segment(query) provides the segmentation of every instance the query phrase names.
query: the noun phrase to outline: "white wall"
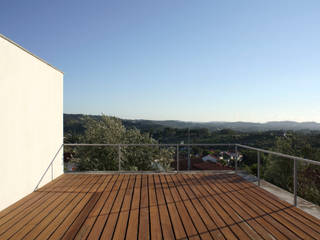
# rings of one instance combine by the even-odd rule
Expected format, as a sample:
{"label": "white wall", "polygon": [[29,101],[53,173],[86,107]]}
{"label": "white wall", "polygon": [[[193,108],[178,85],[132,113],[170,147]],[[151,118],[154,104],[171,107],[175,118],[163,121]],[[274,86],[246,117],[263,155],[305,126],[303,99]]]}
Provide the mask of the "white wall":
{"label": "white wall", "polygon": [[[63,73],[59,71],[43,61],[34,56],[1,35],[0,36],[0,210],[1,210],[32,192],[60,146],[63,142]],[[53,166],[53,177],[55,178],[63,173],[62,151],[61,151]],[[51,168],[43,180],[42,185],[51,180]]]}

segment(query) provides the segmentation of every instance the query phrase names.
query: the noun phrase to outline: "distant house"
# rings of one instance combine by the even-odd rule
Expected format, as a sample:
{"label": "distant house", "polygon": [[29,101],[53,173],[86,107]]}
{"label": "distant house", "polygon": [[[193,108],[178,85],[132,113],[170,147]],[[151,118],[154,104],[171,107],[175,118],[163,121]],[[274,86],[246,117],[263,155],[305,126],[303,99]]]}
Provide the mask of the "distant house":
{"label": "distant house", "polygon": [[[236,158],[237,154],[233,152],[223,152],[223,155],[226,156],[226,159],[233,160]],[[242,154],[238,154],[238,160],[241,161],[243,156]]]}
{"label": "distant house", "polygon": [[208,155],[207,155],[203,157],[202,158],[203,161],[208,162],[209,161],[210,162],[217,163],[218,162],[218,158],[215,156],[210,154]]}
{"label": "distant house", "polygon": [[224,154],[228,159],[233,160],[236,156],[236,154],[232,152],[224,152]]}
{"label": "distant house", "polygon": [[[220,160],[222,160],[222,159],[227,162],[227,165],[232,165],[237,156],[237,154],[233,152],[220,152]],[[238,161],[241,162],[243,158],[243,155],[242,154],[238,154]]]}
{"label": "distant house", "polygon": [[67,171],[72,172],[73,171],[77,171],[78,169],[78,164],[74,162],[67,162],[66,164],[65,162],[65,167]]}

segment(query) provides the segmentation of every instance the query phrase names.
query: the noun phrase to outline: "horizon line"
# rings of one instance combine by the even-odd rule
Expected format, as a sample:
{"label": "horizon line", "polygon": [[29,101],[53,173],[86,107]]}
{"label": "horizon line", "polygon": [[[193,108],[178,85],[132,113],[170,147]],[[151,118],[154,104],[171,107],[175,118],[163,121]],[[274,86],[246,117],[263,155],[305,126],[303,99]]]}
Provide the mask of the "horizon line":
{"label": "horizon line", "polygon": [[118,118],[122,120],[141,121],[141,120],[148,121],[157,121],[161,122],[170,121],[180,122],[191,123],[203,123],[201,124],[210,123],[247,123],[260,124],[275,123],[286,122],[301,123],[299,124],[306,123],[311,123],[320,124],[320,122],[314,121],[305,121],[285,120],[273,120],[262,122],[255,122],[239,120],[237,121],[213,121],[215,120],[209,121],[198,121],[180,120],[170,119],[162,120],[156,119],[136,118],[123,118],[112,115],[102,113],[100,114],[96,114],[76,113],[65,113],[65,112],[62,114],[77,115],[97,116],[104,116],[102,115],[114,117]]}

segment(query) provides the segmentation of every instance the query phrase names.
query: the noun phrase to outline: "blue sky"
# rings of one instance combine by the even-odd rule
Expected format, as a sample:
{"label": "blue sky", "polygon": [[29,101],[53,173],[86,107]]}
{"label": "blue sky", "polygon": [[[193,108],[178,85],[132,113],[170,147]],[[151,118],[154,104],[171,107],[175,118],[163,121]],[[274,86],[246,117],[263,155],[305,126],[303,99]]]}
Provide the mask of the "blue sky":
{"label": "blue sky", "polygon": [[120,1],[69,1],[56,0],[22,1],[0,0],[0,33],[8,37],[60,69],[64,72],[64,113],[106,114],[131,119],[169,119],[193,121],[246,121],[263,122],[275,120],[320,121],[320,1],[276,0],[261,1],[253,0],[203,0]]}

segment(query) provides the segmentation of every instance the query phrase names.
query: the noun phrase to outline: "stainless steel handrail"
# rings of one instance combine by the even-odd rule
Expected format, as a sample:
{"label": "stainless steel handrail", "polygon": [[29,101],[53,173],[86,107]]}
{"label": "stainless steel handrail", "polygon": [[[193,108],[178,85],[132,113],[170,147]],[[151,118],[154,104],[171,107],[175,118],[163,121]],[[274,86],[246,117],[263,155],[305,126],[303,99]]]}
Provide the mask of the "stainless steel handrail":
{"label": "stainless steel handrail", "polygon": [[260,186],[260,164],[261,166],[260,159],[260,154],[261,152],[281,157],[289,159],[294,161],[293,172],[293,202],[294,206],[297,206],[297,186],[298,182],[297,173],[297,161],[300,161],[320,166],[320,162],[318,161],[303,158],[277,152],[262,149],[248,146],[239,144],[236,144],[236,147],[239,147],[252,150],[257,151],[257,170],[258,186]]}
{"label": "stainless steel handrail", "polygon": [[35,191],[37,190],[44,177],[51,166],[51,176],[52,174],[51,178],[53,181],[53,163],[61,150],[63,148],[64,144],[61,144],[61,145],[58,150],[55,154],[49,165],[40,179],[34,190]]}
{"label": "stainless steel handrail", "polygon": [[103,147],[107,146],[116,147],[118,148],[118,171],[121,171],[121,147],[140,146],[155,146],[172,147],[176,148],[177,154],[177,167],[176,165],[177,171],[181,170],[179,168],[179,149],[180,147],[189,146],[227,146],[231,147],[236,145],[234,144],[219,144],[221,143],[215,144],[159,144],[142,144],[144,143],[138,144],[126,144],[122,143],[116,144],[93,143],[64,143],[64,146],[72,146],[70,147],[79,146],[90,146]]}
{"label": "stainless steel handrail", "polygon": [[247,146],[248,145],[234,144],[239,147],[248,149],[266,153],[282,157],[294,160],[297,160],[307,162],[312,164],[319,165],[320,167],[320,162],[318,161],[307,159],[300,157],[298,157],[286,154],[276,152],[268,150],[266,150],[258,148]]}
{"label": "stainless steel handrail", "polygon": [[[249,146],[235,143],[230,143],[222,144],[224,143],[208,144],[205,143],[203,144],[156,144],[158,143],[152,144],[126,144],[122,143],[118,144],[100,144],[92,143],[94,144],[82,143],[64,143],[63,146],[111,146],[118,147],[118,153],[119,157],[118,159],[119,171],[121,171],[121,147],[134,146],[158,146],[175,147],[177,150],[177,171],[179,171],[179,148],[185,146],[189,147],[190,146],[222,146],[235,147],[235,155],[236,153],[235,162],[235,171],[237,174],[238,168],[238,161],[239,159],[238,148],[242,148],[257,151],[257,173],[258,187],[261,184],[260,173],[261,166],[260,155],[261,152],[293,160],[294,161],[293,176],[293,185],[294,187],[293,192],[294,198],[293,202],[296,207],[297,205],[297,175],[297,161],[300,161],[320,166],[320,162],[318,161],[290,155],[272,151],[254,147]],[[48,168],[50,167],[53,161],[52,161]],[[61,150],[59,149],[58,153]]]}
{"label": "stainless steel handrail", "polygon": [[118,144],[99,144],[77,143],[64,143],[64,146],[120,146],[118,145],[123,146],[171,146],[173,147],[178,145],[181,146],[235,146],[236,144],[198,144],[178,144],[174,143],[168,144],[142,144],[126,144],[122,143]]}

